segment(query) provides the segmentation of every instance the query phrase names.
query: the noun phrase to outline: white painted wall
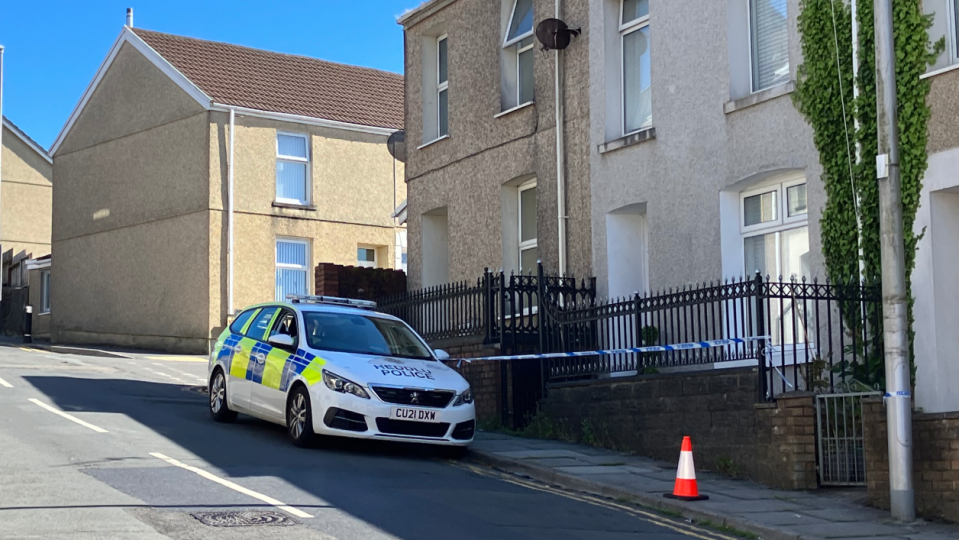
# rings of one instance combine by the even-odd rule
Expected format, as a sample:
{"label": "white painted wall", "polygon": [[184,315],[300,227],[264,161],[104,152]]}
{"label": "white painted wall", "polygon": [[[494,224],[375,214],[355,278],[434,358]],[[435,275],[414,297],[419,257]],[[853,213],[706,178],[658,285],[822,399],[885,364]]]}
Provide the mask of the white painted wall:
{"label": "white painted wall", "polygon": [[449,230],[447,209],[444,207],[425,214],[421,217],[422,239],[422,288],[449,283]]}
{"label": "white painted wall", "polygon": [[606,219],[608,271],[608,289],[610,297],[629,297],[636,293],[645,293],[648,289],[648,249],[645,202],[618,209],[608,214]]}
{"label": "white painted wall", "polygon": [[929,167],[926,173],[914,230],[918,234],[926,231],[919,244],[915,267],[912,277],[912,292],[915,299],[915,361],[917,370],[915,396],[917,406],[928,412],[944,412],[959,411],[959,393],[954,390],[959,378],[959,173],[959,147],[929,156]]}

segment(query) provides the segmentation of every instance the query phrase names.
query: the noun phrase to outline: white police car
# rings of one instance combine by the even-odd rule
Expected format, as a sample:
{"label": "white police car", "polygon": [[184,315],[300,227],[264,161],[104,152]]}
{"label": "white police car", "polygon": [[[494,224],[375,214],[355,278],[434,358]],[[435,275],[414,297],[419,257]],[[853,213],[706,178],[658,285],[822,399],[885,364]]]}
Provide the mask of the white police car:
{"label": "white police car", "polygon": [[459,374],[439,361],[449,358],[445,351],[431,351],[423,339],[404,322],[392,316],[375,312],[375,303],[317,296],[290,296],[290,303],[278,302],[257,305],[243,310],[220,336],[210,356],[209,373],[210,412],[215,421],[230,422],[240,412],[286,426],[294,445],[307,446],[315,434],[409,441],[452,446],[466,446],[472,441],[475,427],[475,410],[469,385]]}

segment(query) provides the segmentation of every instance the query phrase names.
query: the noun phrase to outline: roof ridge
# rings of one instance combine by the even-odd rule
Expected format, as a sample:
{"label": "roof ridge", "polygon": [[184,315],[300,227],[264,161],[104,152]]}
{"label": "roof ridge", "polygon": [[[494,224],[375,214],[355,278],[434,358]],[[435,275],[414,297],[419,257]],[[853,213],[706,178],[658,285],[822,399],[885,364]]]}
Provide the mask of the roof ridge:
{"label": "roof ridge", "polygon": [[311,61],[340,66],[351,69],[363,70],[375,72],[400,78],[405,78],[404,74],[394,72],[377,68],[333,61],[300,54],[289,53],[253,47],[222,41],[218,41],[174,34],[141,28],[131,28],[134,33],[144,32],[166,36],[173,38],[208,43],[212,44],[251,51],[305,59]]}

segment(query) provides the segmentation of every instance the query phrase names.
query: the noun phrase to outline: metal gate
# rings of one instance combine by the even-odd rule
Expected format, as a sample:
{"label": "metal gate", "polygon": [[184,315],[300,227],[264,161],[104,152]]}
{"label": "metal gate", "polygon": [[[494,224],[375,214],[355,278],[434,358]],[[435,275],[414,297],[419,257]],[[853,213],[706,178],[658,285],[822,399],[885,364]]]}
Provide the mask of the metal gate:
{"label": "metal gate", "polygon": [[862,398],[881,394],[877,392],[862,393],[828,394],[816,396],[816,422],[818,474],[821,486],[866,486],[866,475],[864,441],[864,422],[862,408]]}

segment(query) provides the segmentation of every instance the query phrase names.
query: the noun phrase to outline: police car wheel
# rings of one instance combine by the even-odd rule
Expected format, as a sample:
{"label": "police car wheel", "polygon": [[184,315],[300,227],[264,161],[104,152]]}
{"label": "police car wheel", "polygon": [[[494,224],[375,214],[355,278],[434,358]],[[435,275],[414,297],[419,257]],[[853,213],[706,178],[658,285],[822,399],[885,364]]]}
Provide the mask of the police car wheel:
{"label": "police car wheel", "polygon": [[288,432],[294,444],[299,447],[307,447],[312,443],[314,436],[311,407],[308,393],[303,386],[298,386],[291,394],[288,400],[287,411],[287,420]]}
{"label": "police car wheel", "polygon": [[232,422],[237,416],[237,412],[229,409],[227,402],[227,390],[225,377],[221,369],[217,369],[210,384],[209,390],[210,404],[210,413],[214,421],[221,422]]}

